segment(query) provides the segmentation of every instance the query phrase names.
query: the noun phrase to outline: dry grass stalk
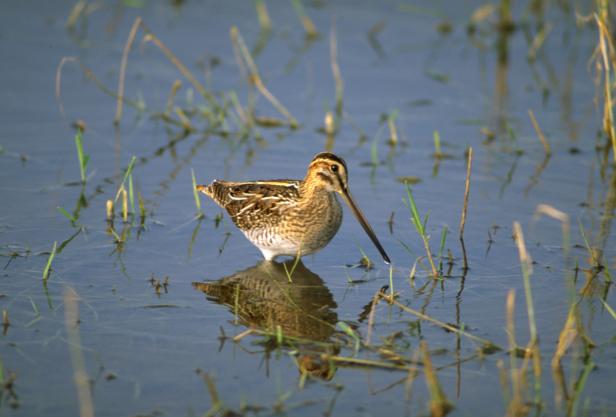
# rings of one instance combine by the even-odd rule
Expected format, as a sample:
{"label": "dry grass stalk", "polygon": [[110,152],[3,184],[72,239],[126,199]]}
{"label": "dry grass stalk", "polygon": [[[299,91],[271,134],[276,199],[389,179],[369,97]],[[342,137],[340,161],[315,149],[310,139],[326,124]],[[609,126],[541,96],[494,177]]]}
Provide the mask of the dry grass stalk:
{"label": "dry grass stalk", "polygon": [[175,80],[172,86],[168,97],[166,103],[164,115],[169,116],[174,107],[174,103],[175,97],[177,93],[182,87],[182,82],[179,80]]}
{"label": "dry grass stalk", "polygon": [[389,362],[352,357],[336,355],[322,354],[321,359],[326,362],[328,361],[342,366],[346,365],[351,366],[397,370],[410,371],[418,371],[418,368],[414,366],[407,366]]}
{"label": "dry grass stalk", "polygon": [[374,317],[376,312],[376,308],[380,299],[380,293],[381,295],[380,289],[373,297],[371,304],[371,307],[370,312],[368,318],[368,326],[366,340],[366,345],[370,345],[371,343],[371,338],[374,322]]}
{"label": "dry grass stalk", "polygon": [[114,124],[119,124],[122,116],[123,108],[123,103],[125,83],[125,76],[128,58],[129,53],[135,38],[138,29],[142,23],[141,17],[137,17],[133,23],[123,50],[122,58],[120,67],[118,87],[117,94],[116,111],[114,119]]}
{"label": "dry grass stalk", "polygon": [[[417,368],[409,369],[408,375],[405,382],[405,398],[407,402],[411,402],[412,390],[412,386],[417,376],[418,372]],[[411,363],[419,363],[420,357],[420,353],[421,353],[420,349],[416,349],[412,356]]]}
{"label": "dry grass stalk", "polygon": [[190,132],[195,130],[191,123],[189,119],[181,108],[177,106],[174,107],[174,112],[178,117],[181,123],[183,128],[185,132]]}
{"label": "dry grass stalk", "polygon": [[422,320],[427,321],[436,325],[450,332],[458,334],[466,337],[480,343],[485,347],[491,347],[499,349],[500,348],[488,340],[471,334],[465,331],[436,319],[422,313],[405,305],[394,299],[387,298],[389,302],[392,304],[397,306],[404,311],[409,313],[417,317]]}
{"label": "dry grass stalk", "polygon": [[616,68],[616,55],[611,33],[608,27],[609,18],[606,3],[603,7],[601,15],[595,15],[595,19],[599,30],[599,43],[600,61],[598,57],[597,62],[604,74],[604,104],[603,127],[612,145],[613,156],[616,161],[616,132],[614,126],[613,106],[612,95],[611,71],[612,67]]}
{"label": "dry grass stalk", "polygon": [[94,417],[94,407],[92,397],[90,381],[86,370],[80,337],[79,328],[79,318],[78,303],[79,297],[75,290],[70,287],[66,289],[64,296],[65,316],[65,326],[68,337],[71,359],[73,370],[73,377],[77,392],[79,404],[79,413],[80,417]]}
{"label": "dry grass stalk", "polygon": [[334,116],[332,112],[326,112],[324,119],[324,129],[326,136],[326,143],[325,150],[329,152],[333,151],[334,142],[335,138],[335,127]]}
{"label": "dry grass stalk", "polygon": [[217,108],[219,107],[213,95],[206,90],[204,86],[200,83],[188,69],[175,55],[168,47],[142,24],[143,29],[147,32],[142,41],[144,43],[151,42],[159,48],[167,58],[194,87],[213,107]]}
{"label": "dry grass stalk", "polygon": [[546,156],[550,156],[551,154],[551,147],[547,139],[541,129],[532,110],[529,109],[528,112],[532,124],[535,130],[538,137],[542,144],[543,145]]}
{"label": "dry grass stalk", "polygon": [[319,35],[318,31],[317,31],[315,26],[311,19],[305,12],[302,5],[301,0],[292,0],[292,4],[295,9],[297,14],[300,19],[306,35],[307,39],[316,39]]}
{"label": "dry grass stalk", "polygon": [[570,237],[570,221],[569,216],[565,213],[557,209],[552,206],[545,204],[539,204],[536,209],[535,214],[535,218],[541,215],[545,215],[561,222],[562,227],[563,241],[563,249],[565,253],[565,257],[568,254]]}
{"label": "dry grass stalk", "polygon": [[568,349],[579,335],[578,330],[577,307],[573,304],[569,311],[567,319],[560,333],[556,350],[552,359],[551,364],[552,368],[554,369],[558,368],[563,357]]}
{"label": "dry grass stalk", "polygon": [[530,276],[533,271],[531,258],[527,251],[521,226],[518,222],[514,222],[513,227],[514,238],[518,249],[524,283],[525,295],[527,307],[527,311],[529,322],[529,329],[531,337],[531,341],[533,345],[537,342],[537,335],[531,287],[530,286]]}
{"label": "dry grass stalk", "polygon": [[76,62],[79,60],[75,57],[65,56],[61,60],[56,70],[55,79],[55,94],[62,117],[65,117],[65,112],[61,96],[61,92],[62,70],[65,63],[70,62]]}
{"label": "dry grass stalk", "polygon": [[124,222],[128,222],[128,195],[126,190],[122,184],[121,188],[122,206],[122,217]]}
{"label": "dry grass stalk", "polygon": [[106,201],[106,217],[107,221],[112,221],[114,217],[114,204],[113,200],[110,200],[110,199]]}
{"label": "dry grass stalk", "polygon": [[[77,57],[65,56],[60,61],[56,70],[55,81],[55,94],[62,116],[65,117],[64,107],[61,96],[62,78],[62,73],[64,66],[67,62],[76,62],[80,67],[84,76],[91,81],[104,93],[113,97],[117,97],[117,93],[109,88],[94,75],[93,71],[81,62]],[[138,109],[142,107],[139,103],[123,97],[123,101],[127,104]]]}
{"label": "dry grass stalk", "polygon": [[464,230],[467,216],[468,206],[468,202],[470,190],[470,180],[472,168],[473,148],[469,146],[467,156],[467,168],[465,184],[464,200],[461,218],[459,228],[459,239],[461,244],[463,255],[463,267],[464,271],[468,271],[469,268],[466,250],[464,240]]}
{"label": "dry grass stalk", "polygon": [[335,109],[338,116],[342,115],[343,107],[343,99],[344,83],[341,74],[338,62],[338,58],[337,39],[335,26],[333,23],[330,34],[330,58],[331,68],[335,83],[335,90],[336,104]]}
{"label": "dry grass stalk", "polygon": [[448,400],[440,384],[437,376],[432,364],[427,345],[425,341],[421,341],[420,346],[422,352],[424,367],[424,373],[429,392],[430,392],[430,400],[429,404],[431,415],[433,417],[443,417],[454,408]]}
{"label": "dry grass stalk", "polygon": [[512,289],[508,291],[506,302],[507,332],[509,344],[510,367],[509,378],[511,383],[502,383],[506,379],[506,371],[501,374],[501,382],[506,393],[507,409],[507,417],[519,417],[526,416],[529,411],[524,399],[525,397],[526,383],[525,378],[528,361],[528,352],[525,352],[525,358],[521,367],[517,368],[517,356],[519,351],[515,337],[515,322],[514,318],[515,304],[515,290]]}
{"label": "dry grass stalk", "polygon": [[[237,27],[233,26],[230,30],[230,35],[235,51],[237,49],[236,56],[240,62],[244,63],[248,73],[247,75],[249,83],[255,86],[260,93],[272,104],[277,111],[287,118],[288,122],[293,128],[297,127],[298,123],[296,119],[292,115],[265,86],[262,80],[257,67],[253,60]],[[243,64],[239,66],[242,68]]]}

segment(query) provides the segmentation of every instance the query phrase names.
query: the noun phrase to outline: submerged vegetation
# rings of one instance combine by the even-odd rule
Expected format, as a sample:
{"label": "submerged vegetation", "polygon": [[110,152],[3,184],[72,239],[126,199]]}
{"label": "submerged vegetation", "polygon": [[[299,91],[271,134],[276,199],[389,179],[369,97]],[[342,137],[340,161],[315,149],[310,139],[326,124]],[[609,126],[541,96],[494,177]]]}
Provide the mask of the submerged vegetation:
{"label": "submerged vegetation", "polygon": [[[77,113],[67,105],[77,93],[101,99],[100,109],[116,106],[112,118],[101,124],[99,114],[79,113],[73,145],[66,159],[66,170],[78,169],[80,182],[60,182],[43,191],[54,207],[52,217],[14,226],[8,212],[0,228],[9,237],[1,246],[6,286],[0,293],[5,351],[0,354],[0,415],[7,404],[25,414],[63,415],[77,403],[80,414],[169,415],[369,414],[546,416],[611,415],[616,408],[608,387],[616,372],[610,361],[616,351],[613,218],[616,207],[616,139],[613,114],[616,67],[616,6],[610,1],[496,1],[468,11],[466,23],[429,3],[403,2],[385,18],[368,13],[361,37],[334,4],[294,0],[275,11],[273,1],[252,2],[253,24],[230,19],[223,33],[197,27],[191,36],[201,39],[201,29],[226,41],[221,56],[193,51],[183,39],[170,39],[145,1],[123,1],[107,25],[111,33],[129,33],[122,45],[112,44],[120,65],[100,68],[85,56],[58,57],[54,93],[65,122]],[[351,182],[361,190],[379,235],[385,237],[394,262],[387,268],[342,235],[315,257],[258,263],[225,217],[200,201],[195,185],[206,177],[239,178],[249,174],[298,175],[299,157],[322,150],[342,152],[353,166]],[[18,391],[36,392],[39,361],[61,361],[62,371],[45,362],[43,373],[71,374],[71,398],[52,411],[45,398],[23,398]],[[107,4],[78,0],[66,18],[66,29],[80,48],[91,47],[91,25]],[[461,43],[480,60],[481,87],[460,85],[468,82],[452,66],[451,52]],[[421,47],[391,34],[401,21],[434,22]],[[398,58],[417,55],[426,48],[421,76],[401,74]],[[349,39],[363,38],[375,64],[361,73],[355,59],[365,53]],[[25,154],[13,153],[18,144],[1,145],[0,157],[30,167]],[[449,94],[460,114],[447,115],[440,96]],[[75,68],[97,91],[79,88]],[[416,85],[430,82],[422,97],[412,95]],[[189,5],[174,0],[178,20]],[[542,217],[559,221],[561,230],[554,232]],[[185,393],[160,388],[164,385],[187,387]],[[305,86],[284,77],[300,73]],[[578,65],[594,64],[580,79]],[[577,105],[575,93],[594,106]],[[449,238],[458,222],[458,243]],[[243,397],[258,384],[258,396]],[[44,383],[59,397],[57,384]],[[22,284],[35,274],[37,285]],[[585,97],[595,81],[595,97]],[[293,17],[283,26],[279,14]],[[596,35],[591,48],[584,41]],[[149,73],[161,66],[163,75]]]}

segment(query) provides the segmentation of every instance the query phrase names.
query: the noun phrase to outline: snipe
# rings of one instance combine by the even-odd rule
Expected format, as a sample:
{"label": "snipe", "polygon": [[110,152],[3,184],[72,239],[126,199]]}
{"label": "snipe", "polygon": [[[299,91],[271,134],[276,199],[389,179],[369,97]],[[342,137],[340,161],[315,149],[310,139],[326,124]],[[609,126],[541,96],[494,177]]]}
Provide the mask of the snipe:
{"label": "snipe", "polygon": [[326,246],[339,229],[342,219],[342,208],[335,195],[340,193],[382,256],[387,264],[390,260],[365,217],[354,201],[349,191],[347,167],[343,159],[331,153],[318,153],[308,167],[307,174],[303,180],[274,180],[243,182],[231,182],[215,180],[209,185],[197,185],[197,189],[207,195],[228,212],[236,226],[241,230],[251,243],[261,250],[265,259],[271,260],[280,255],[302,256],[316,252]]}

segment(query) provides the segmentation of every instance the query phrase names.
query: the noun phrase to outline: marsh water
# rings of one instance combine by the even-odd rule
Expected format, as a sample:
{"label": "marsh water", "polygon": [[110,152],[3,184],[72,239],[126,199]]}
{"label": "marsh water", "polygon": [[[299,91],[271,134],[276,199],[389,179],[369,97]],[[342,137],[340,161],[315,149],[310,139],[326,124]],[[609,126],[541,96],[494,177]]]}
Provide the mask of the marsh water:
{"label": "marsh water", "polygon": [[[253,1],[127,1],[65,2],[4,1],[0,7],[0,307],[5,313],[0,345],[1,383],[0,416],[111,416],[254,415],[439,415],[430,404],[435,374],[454,416],[491,416],[517,412],[538,415],[615,415],[616,339],[615,299],[611,274],[616,264],[613,218],[616,201],[616,172],[602,127],[603,97],[593,55],[599,39],[591,2],[514,2],[511,26],[499,25],[499,6],[476,1],[344,1],[264,2],[271,18],[271,31],[262,30]],[[214,202],[201,197],[201,218],[195,203],[191,169],[197,181],[302,178],[313,155],[328,148],[345,159],[350,173],[350,189],[393,261],[390,271],[348,209],[338,235],[325,249],[298,262],[268,264]],[[520,222],[532,264],[530,284],[541,362],[535,368],[514,351],[507,330],[507,294],[513,289],[516,346],[527,347],[530,334],[523,274],[511,224]],[[298,122],[296,129],[247,79],[246,59],[230,36],[232,26],[238,29],[266,87]],[[432,278],[424,246],[411,220],[405,182],[410,186],[421,215],[429,214],[426,226],[433,254],[443,265],[439,279]],[[123,50],[135,18],[142,18],[126,62],[124,107],[119,126],[113,126]],[[458,232],[464,197],[468,146],[474,149],[465,237],[469,268],[465,272]],[[133,213],[123,222],[120,187],[132,158]],[[576,312],[569,345],[556,367],[551,362],[570,311]],[[570,239],[564,239],[560,221],[535,214],[542,203],[569,215]],[[83,184],[75,142],[76,122],[83,126],[83,150],[89,156]],[[204,96],[147,33],[155,35],[208,93]],[[527,111],[531,110],[552,149],[547,157]],[[337,104],[332,62],[337,64],[343,84],[341,109]],[[302,12],[312,20],[319,36],[307,36],[300,18]],[[336,122],[335,135],[324,135],[324,116],[330,111]],[[113,223],[106,219],[106,201],[116,200]],[[515,387],[521,384],[521,407],[512,407]],[[246,115],[252,111],[262,122],[246,127]],[[46,282],[42,278],[55,241],[56,246]],[[374,296],[396,292],[395,304]],[[475,336],[503,349],[486,349]],[[427,349],[434,372],[425,371]],[[511,377],[525,365],[524,379]],[[449,331],[424,317],[448,324]]]}

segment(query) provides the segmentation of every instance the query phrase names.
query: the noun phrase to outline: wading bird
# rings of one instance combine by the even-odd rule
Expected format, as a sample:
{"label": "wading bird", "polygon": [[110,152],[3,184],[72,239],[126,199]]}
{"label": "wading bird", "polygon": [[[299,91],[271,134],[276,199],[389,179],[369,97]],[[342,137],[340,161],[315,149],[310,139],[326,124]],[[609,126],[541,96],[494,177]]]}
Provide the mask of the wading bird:
{"label": "wading bird", "polygon": [[336,196],[341,195],[382,256],[386,264],[391,262],[364,215],[352,198],[348,186],[348,174],[346,165],[343,159],[331,153],[324,152],[316,155],[308,167],[304,180],[273,180],[242,182],[213,181],[210,185],[197,185],[197,189],[207,195],[228,212],[235,225],[242,231],[249,241],[261,251],[266,260],[271,260],[280,255],[302,256],[314,253],[326,246],[338,231],[342,221],[342,208]]}

